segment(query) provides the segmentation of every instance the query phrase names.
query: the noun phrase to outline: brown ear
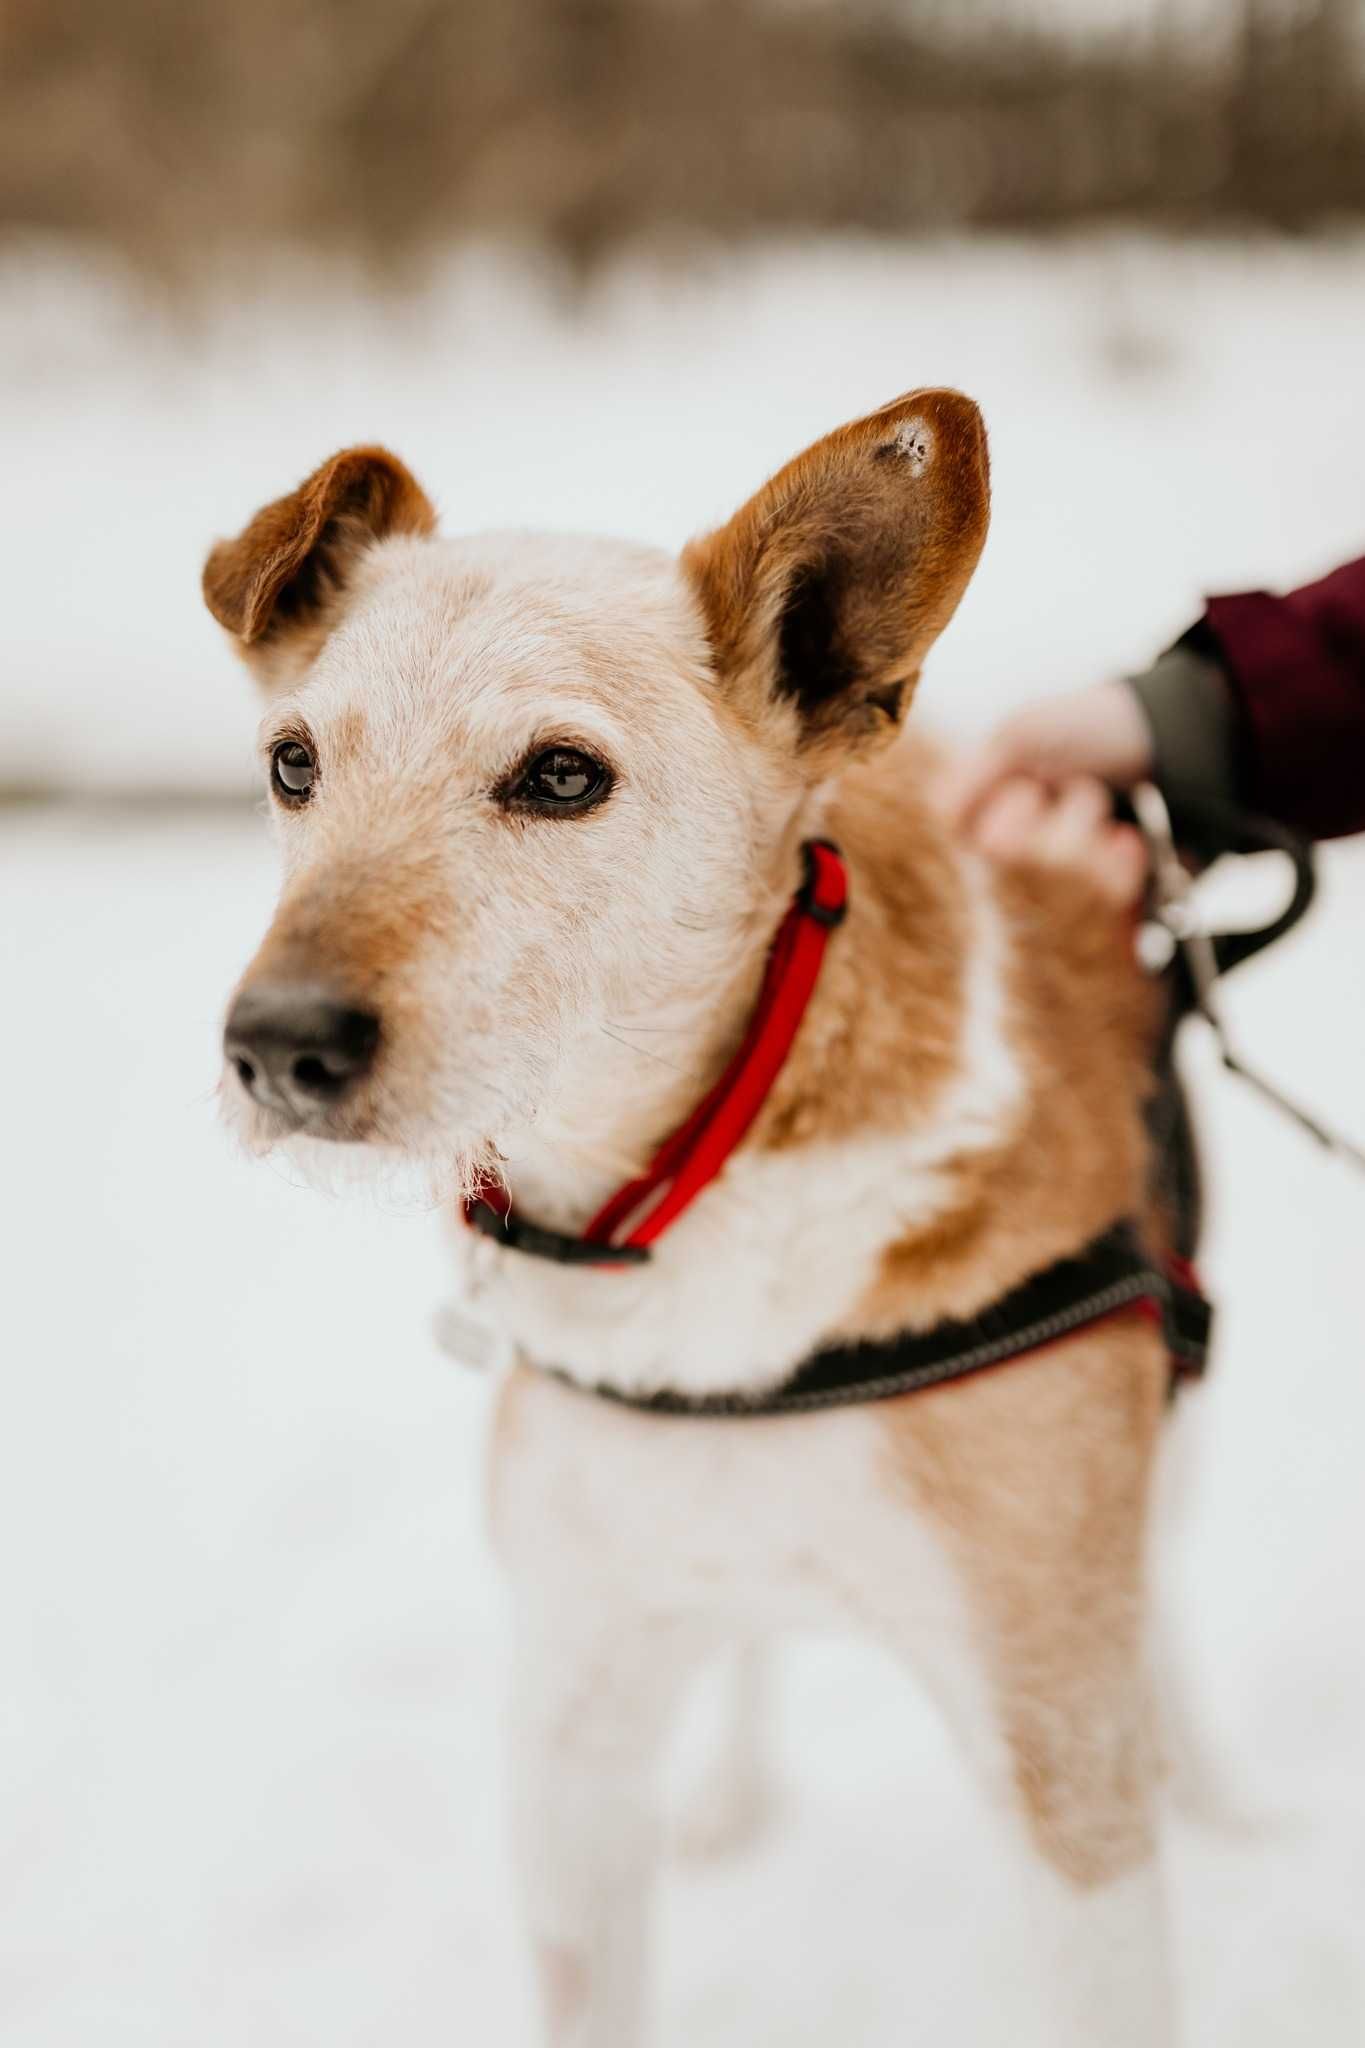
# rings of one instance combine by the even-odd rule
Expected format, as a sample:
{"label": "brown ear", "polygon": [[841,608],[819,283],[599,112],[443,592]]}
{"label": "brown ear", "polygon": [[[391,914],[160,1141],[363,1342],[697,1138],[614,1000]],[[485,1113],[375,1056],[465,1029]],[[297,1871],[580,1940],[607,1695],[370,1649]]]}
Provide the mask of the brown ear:
{"label": "brown ear", "polygon": [[390,534],[428,535],[436,525],[433,506],[405,466],[383,448],[364,446],[339,452],[307,478],[298,489],[262,508],[237,538],[217,543],[207,559],[202,580],[204,598],[213,617],[240,641],[247,657],[268,673],[278,675],[315,653],[334,615],[336,601],[358,552]]}
{"label": "brown ear", "polygon": [[824,438],[781,470],[723,528],[688,545],[682,561],[700,598],[719,675],[735,698],[756,718],[775,702],[789,706],[813,763],[894,732],[912,694],[925,653],[956,608],[984,543],[990,509],[985,429],[975,403],[951,389],[917,390]]}

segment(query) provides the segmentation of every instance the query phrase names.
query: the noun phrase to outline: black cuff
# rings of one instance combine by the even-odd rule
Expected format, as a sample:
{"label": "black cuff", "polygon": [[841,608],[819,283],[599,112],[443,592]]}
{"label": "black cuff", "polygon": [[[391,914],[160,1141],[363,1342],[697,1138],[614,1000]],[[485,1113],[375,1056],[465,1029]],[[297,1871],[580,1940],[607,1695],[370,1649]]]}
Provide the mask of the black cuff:
{"label": "black cuff", "polygon": [[1219,662],[1183,642],[1170,649],[1145,673],[1125,679],[1136,695],[1151,732],[1154,755],[1154,777],[1174,805],[1203,798],[1230,804],[1236,802],[1237,712]]}

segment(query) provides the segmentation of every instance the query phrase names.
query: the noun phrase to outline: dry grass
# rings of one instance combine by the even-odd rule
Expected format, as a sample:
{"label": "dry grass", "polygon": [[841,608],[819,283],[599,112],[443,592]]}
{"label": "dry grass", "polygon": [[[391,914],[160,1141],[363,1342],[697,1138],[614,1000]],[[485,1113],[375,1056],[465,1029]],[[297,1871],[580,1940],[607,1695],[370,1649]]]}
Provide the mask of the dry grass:
{"label": "dry grass", "polygon": [[1355,0],[1310,0],[1286,17],[1248,0],[1246,26],[1216,60],[1178,40],[1117,52],[1060,51],[990,5],[979,8],[980,35],[943,37],[937,7],[773,6],[754,0],[239,0],[213,10],[173,0],[0,0],[0,232],[34,230],[93,237],[172,277],[190,281],[223,252],[300,237],[398,264],[451,235],[514,232],[589,261],[624,237],[672,229],[736,235],[762,229],[1068,221],[1116,212],[1192,222],[1233,216],[1293,225],[1365,206],[1365,81],[1351,53]]}

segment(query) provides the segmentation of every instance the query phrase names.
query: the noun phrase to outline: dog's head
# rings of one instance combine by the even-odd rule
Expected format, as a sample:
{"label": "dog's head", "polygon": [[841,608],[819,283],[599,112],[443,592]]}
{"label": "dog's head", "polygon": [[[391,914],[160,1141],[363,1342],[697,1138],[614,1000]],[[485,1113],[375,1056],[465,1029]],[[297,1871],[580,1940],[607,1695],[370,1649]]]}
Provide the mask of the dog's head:
{"label": "dog's head", "polygon": [[276,918],[234,995],[226,1030],[227,1091],[249,1141],[260,1149],[292,1136],[354,1141],[465,1169],[546,1108],[567,1055],[608,1018],[707,987],[788,889],[823,785],[851,760],[895,735],[929,645],[954,611],[983,542],[989,505],[985,438],[976,407],[952,391],[924,389],[828,436],[779,472],[723,527],[673,557],[615,542],[516,535],[440,540],[429,500],[399,460],[378,447],[346,450],[209,555],[204,595],[269,694],[261,745],[284,853],[285,883]]}

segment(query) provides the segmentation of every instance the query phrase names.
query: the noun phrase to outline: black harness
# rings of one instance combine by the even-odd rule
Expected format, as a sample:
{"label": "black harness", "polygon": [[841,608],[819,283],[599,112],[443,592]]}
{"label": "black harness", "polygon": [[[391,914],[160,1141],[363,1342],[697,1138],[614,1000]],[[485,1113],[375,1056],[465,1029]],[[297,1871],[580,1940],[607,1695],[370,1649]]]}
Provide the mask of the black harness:
{"label": "black harness", "polygon": [[[1172,1359],[1172,1389],[1185,1377],[1203,1373],[1209,1345],[1212,1311],[1191,1271],[1180,1260],[1156,1261],[1145,1252],[1135,1228],[1123,1223],[1103,1234],[1082,1251],[1033,1275],[974,1319],[944,1321],[923,1332],[907,1331],[883,1341],[861,1341],[822,1348],[777,1387],[751,1397],[731,1394],[685,1395],[669,1390],[638,1396],[601,1382],[586,1390],[603,1398],[662,1416],[736,1418],[802,1413],[896,1397],[957,1380],[1016,1359],[1125,1310],[1147,1305],[1161,1328]],[[565,1383],[581,1387],[583,1383],[555,1373]]]}
{"label": "black harness", "polygon": [[[1202,1014],[1218,1030],[1225,1064],[1251,1081],[1326,1144],[1341,1143],[1232,1056],[1211,999],[1216,976],[1254,955],[1296,924],[1312,901],[1315,883],[1311,850],[1281,826],[1211,806],[1167,822],[1166,844],[1152,843],[1158,881],[1152,913],[1171,941],[1164,972],[1171,998],[1151,1116],[1157,1188],[1170,1215],[1179,1255],[1154,1256],[1132,1221],[1121,1221],[1079,1250],[1038,1271],[971,1320],[946,1320],[927,1330],[908,1330],[888,1339],[823,1346],[777,1386],[752,1396],[732,1393],[689,1395],[667,1389],[639,1395],[605,1383],[588,1386],[551,1366],[544,1367],[563,1383],[615,1403],[662,1416],[734,1418],[796,1414],[895,1397],[948,1383],[1015,1360],[1119,1313],[1145,1308],[1160,1328],[1172,1362],[1171,1389],[1203,1372],[1209,1349],[1213,1311],[1188,1260],[1198,1233],[1198,1167],[1171,1051],[1178,1025],[1187,1014]],[[1162,909],[1161,876],[1177,838],[1204,856],[1275,849],[1288,854],[1295,870],[1292,898],[1284,911],[1261,929],[1211,936],[1183,928],[1171,896]],[[603,1264],[648,1259],[648,1249],[623,1247],[614,1257],[602,1245],[539,1228],[482,1201],[470,1204],[469,1222],[508,1249],[564,1263]],[[1150,815],[1140,821],[1153,839]]]}

